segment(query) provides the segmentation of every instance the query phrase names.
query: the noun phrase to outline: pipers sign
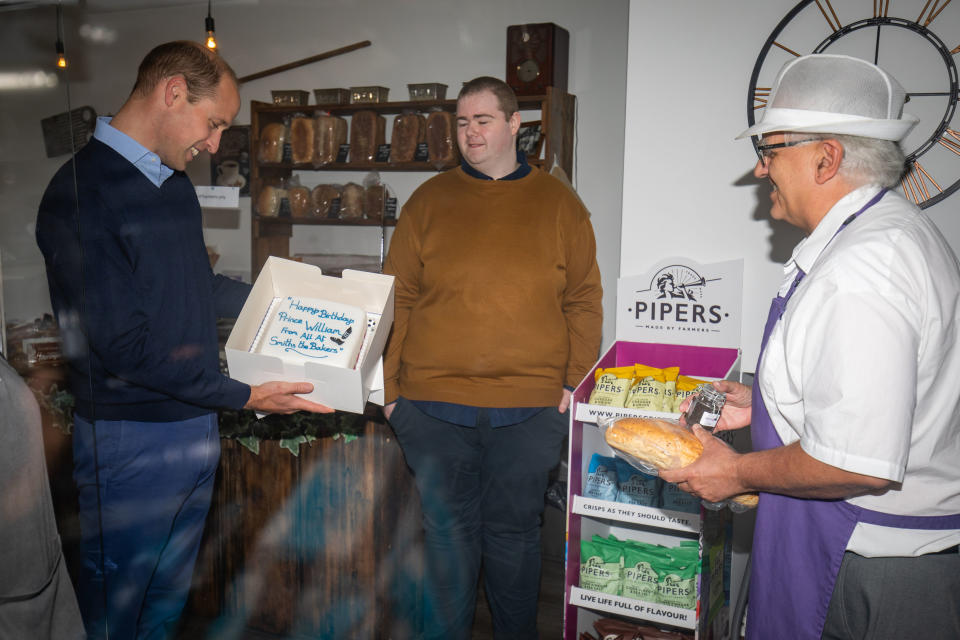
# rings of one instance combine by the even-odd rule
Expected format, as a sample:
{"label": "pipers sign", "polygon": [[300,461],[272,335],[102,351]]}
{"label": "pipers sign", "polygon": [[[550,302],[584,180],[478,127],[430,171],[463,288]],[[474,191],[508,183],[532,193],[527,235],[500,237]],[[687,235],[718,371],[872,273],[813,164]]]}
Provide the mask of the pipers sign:
{"label": "pipers sign", "polygon": [[741,326],[743,260],[702,265],[687,258],[671,258],[658,263],[645,275],[623,277],[618,280],[617,339],[626,341],[735,348],[739,347]]}

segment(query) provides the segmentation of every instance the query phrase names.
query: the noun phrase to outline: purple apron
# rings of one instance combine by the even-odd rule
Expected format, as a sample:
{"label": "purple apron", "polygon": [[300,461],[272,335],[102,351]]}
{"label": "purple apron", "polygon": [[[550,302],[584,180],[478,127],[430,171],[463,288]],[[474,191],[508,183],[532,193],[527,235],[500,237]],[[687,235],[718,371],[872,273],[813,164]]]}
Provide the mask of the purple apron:
{"label": "purple apron", "polygon": [[[899,516],[861,508],[842,500],[800,499],[772,493],[762,493],[759,501],[752,553],[747,638],[751,640],[820,639],[835,583],[849,538],[858,522],[891,527],[918,529],[960,529],[960,514],[951,516]],[[754,450],[765,450],[783,446],[761,397],[757,380],[752,391],[752,438]],[[804,276],[801,270],[786,294],[773,299],[763,336],[760,359],[773,328],[785,310],[788,301]],[[846,219],[837,234],[867,209],[880,200],[887,190],[883,190],[861,209]]]}

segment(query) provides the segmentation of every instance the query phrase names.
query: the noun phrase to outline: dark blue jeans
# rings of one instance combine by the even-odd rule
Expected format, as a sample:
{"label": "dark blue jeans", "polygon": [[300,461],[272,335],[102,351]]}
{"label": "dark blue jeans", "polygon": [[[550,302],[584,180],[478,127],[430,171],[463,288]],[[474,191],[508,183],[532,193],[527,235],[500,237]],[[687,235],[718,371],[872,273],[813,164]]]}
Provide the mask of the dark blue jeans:
{"label": "dark blue jeans", "polygon": [[549,472],[558,463],[568,428],[568,415],[549,407],[520,424],[491,428],[483,411],[475,428],[446,423],[426,415],[401,397],[390,419],[421,496],[425,534],[424,639],[469,640],[476,603],[478,577],[482,563],[486,596],[491,608],[496,639],[538,638],[536,619],[540,572],[540,527]]}
{"label": "dark blue jeans", "polygon": [[[210,501],[220,450],[216,414],[177,422],[96,421],[96,456],[99,468],[100,502],[98,510],[94,458],[93,425],[79,417],[74,418],[74,478],[78,487],[83,561],[78,583],[78,598],[89,640],[102,639],[109,624],[109,640],[156,639],[171,637],[186,601]],[[100,551],[101,529],[104,553],[102,561]]]}

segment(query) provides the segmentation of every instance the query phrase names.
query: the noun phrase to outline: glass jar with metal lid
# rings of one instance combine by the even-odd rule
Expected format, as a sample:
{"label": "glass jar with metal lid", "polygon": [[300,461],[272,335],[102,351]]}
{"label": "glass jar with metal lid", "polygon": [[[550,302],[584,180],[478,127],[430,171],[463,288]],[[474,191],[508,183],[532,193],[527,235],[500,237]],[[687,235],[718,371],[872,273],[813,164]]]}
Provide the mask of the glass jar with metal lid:
{"label": "glass jar with metal lid", "polygon": [[685,420],[688,425],[698,424],[709,431],[713,430],[716,426],[726,399],[726,394],[716,389],[711,384],[700,384],[691,397],[691,401],[684,415]]}

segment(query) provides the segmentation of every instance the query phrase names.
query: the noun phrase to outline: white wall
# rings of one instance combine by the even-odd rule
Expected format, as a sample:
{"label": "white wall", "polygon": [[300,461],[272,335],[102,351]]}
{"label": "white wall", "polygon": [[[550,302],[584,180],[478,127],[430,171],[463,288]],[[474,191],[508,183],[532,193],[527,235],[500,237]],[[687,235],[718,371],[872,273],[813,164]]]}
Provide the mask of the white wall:
{"label": "white wall", "polygon": [[[618,274],[626,65],[627,0],[588,3],[575,0],[491,0],[480,4],[461,0],[327,0],[323,1],[263,0],[214,6],[217,33],[223,55],[242,76],[363,40],[373,42],[368,48],[245,84],[241,89],[242,107],[236,123],[249,123],[249,100],[270,101],[270,90],[379,85],[390,88],[390,100],[406,100],[408,82],[443,82],[454,97],[462,82],[479,75],[504,76],[507,25],[531,22],[555,22],[570,31],[570,91],[579,98],[574,184],[593,215],[605,292],[605,344],[612,340],[615,285]],[[38,119],[66,111],[64,87],[51,90],[3,94],[0,115],[0,244],[3,260],[8,318],[31,319],[49,308],[41,258],[33,240],[33,220],[45,183],[65,158],[46,159]],[[136,65],[151,46],[171,39],[201,38],[206,2],[168,8],[89,12],[84,16],[68,12],[67,45],[81,56],[71,89],[72,106],[90,104],[102,115],[118,108],[132,86]],[[376,253],[378,246],[375,231],[305,226],[296,230],[291,251],[316,252]],[[5,12],[0,30],[0,59],[17,60],[14,48],[38,47],[14,35],[24,31],[52,50],[54,9]],[[248,273],[250,264],[249,199],[242,199],[239,230],[206,229],[206,238],[221,254],[218,270]],[[383,172],[380,177],[398,192],[401,204],[428,173]],[[114,44],[96,46],[73,37],[83,20],[116,32]],[[363,179],[363,173],[301,173],[304,184]],[[208,174],[197,159],[189,173],[198,183]]]}
{"label": "white wall", "polygon": [[[666,257],[686,256],[703,263],[744,258],[744,306],[742,336],[744,371],[753,370],[769,302],[781,281],[781,264],[789,258],[793,245],[802,237],[796,230],[768,219],[769,188],[751,176],[756,157],[749,141],[734,141],[734,137],[747,127],[746,110],[749,78],[760,49],[781,18],[797,4],[794,0],[744,1],[689,0],[670,2],[631,0],[625,140],[621,274],[644,274],[652,264]],[[943,74],[935,64],[918,64],[914,44],[884,34],[881,61],[909,90],[918,90],[926,75]],[[956,251],[960,248],[960,222],[955,214],[960,194],[925,210],[939,226]],[[818,42],[830,32],[814,3],[809,18],[782,38],[788,43]],[[930,25],[952,47],[960,30],[960,7],[951,5]],[[870,5],[848,0],[832,1],[843,25],[872,16]],[[890,15],[916,20],[923,6],[922,2],[907,6],[892,4]],[[846,38],[829,52],[853,53]],[[945,152],[954,167],[934,174],[942,179],[958,166],[956,157]],[[773,73],[790,56],[775,52]],[[922,109],[919,98],[906,106],[906,112]]]}

